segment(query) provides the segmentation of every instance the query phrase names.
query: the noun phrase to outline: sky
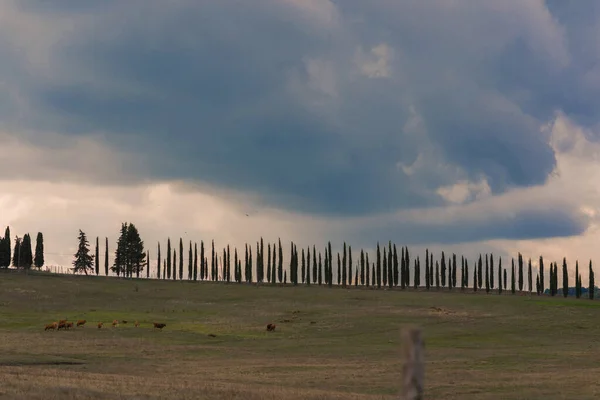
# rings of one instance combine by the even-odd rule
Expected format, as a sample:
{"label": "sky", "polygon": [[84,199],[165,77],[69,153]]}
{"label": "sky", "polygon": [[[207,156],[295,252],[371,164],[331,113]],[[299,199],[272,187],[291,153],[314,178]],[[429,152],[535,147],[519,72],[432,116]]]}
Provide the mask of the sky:
{"label": "sky", "polygon": [[600,3],[594,1],[508,0],[487,3],[464,0],[252,0],[109,0],[97,3],[68,0],[0,0],[0,225],[10,225],[13,235],[44,233],[47,265],[71,266],[80,228],[93,241],[107,237],[112,256],[122,221],[134,223],[154,258],[157,242],[215,240],[217,248],[281,239],[287,249],[291,240],[302,247],[332,243],[335,253],[345,241],[355,249],[373,250],[377,242],[409,246],[416,255],[428,248],[436,254],[454,252],[474,260],[482,252],[513,258],[519,252],[536,263],[540,254],[550,261],[586,262],[599,259],[600,103]]}

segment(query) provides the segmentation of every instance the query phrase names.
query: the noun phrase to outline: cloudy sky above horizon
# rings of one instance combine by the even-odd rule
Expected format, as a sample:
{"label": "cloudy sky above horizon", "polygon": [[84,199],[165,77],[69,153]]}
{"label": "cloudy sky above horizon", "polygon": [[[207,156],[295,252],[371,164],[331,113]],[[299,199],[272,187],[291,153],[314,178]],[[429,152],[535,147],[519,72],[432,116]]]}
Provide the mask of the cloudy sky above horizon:
{"label": "cloudy sky above horizon", "polygon": [[134,222],[154,255],[157,241],[185,239],[241,247],[262,237],[269,242],[294,240],[300,246],[348,243],[371,250],[378,241],[456,253],[470,257],[487,252],[553,260],[599,259],[600,178],[600,4],[592,1],[510,0],[483,2],[452,0],[370,0],[201,0],[109,0],[104,2],[0,0],[0,225],[10,225],[13,234],[44,232],[47,264],[70,266],[79,228],[114,245],[122,221]]}

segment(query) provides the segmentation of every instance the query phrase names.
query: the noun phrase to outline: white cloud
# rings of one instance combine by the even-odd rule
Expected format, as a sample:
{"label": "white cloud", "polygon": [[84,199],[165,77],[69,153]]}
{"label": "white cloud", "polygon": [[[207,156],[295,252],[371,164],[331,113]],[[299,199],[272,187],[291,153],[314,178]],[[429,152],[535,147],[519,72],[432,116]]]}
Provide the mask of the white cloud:
{"label": "white cloud", "polygon": [[370,78],[389,78],[392,70],[391,64],[393,56],[393,51],[388,44],[382,43],[376,46],[375,46],[366,53],[360,46],[356,51],[355,58],[355,62],[362,74],[366,75]]}

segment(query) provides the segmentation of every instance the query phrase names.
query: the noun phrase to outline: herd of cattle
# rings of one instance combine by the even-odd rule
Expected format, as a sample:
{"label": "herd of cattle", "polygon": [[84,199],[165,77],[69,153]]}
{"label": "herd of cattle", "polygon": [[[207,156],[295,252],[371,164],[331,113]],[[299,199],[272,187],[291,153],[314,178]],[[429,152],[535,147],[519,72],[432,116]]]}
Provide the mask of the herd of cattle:
{"label": "herd of cattle", "polygon": [[[45,325],[45,331],[52,330],[67,330],[74,327],[74,323],[66,320],[61,320]],[[167,324],[162,323],[158,323],[154,322],[153,324],[154,328],[162,330]],[[79,320],[75,323],[77,327],[84,327],[88,320]],[[119,320],[113,320],[112,325],[113,328],[119,326]],[[99,321],[96,328],[101,329],[105,323]],[[138,321],[134,321],[134,327],[139,327],[140,325]],[[125,320],[122,320],[121,323],[126,324],[129,322]]]}
{"label": "herd of cattle", "polygon": [[[45,331],[52,330],[68,330],[74,326],[74,323],[69,321],[65,319],[45,325]],[[152,322],[155,329],[161,330],[167,325],[164,323],[160,323]],[[75,323],[77,327],[84,327],[88,320],[79,320]],[[271,323],[267,324],[267,332],[275,331],[276,325]],[[113,329],[114,328],[120,325],[118,320],[113,320],[112,325]],[[96,328],[101,329],[105,323],[99,321]],[[134,325],[136,328],[140,326],[139,322],[135,320]],[[122,320],[121,323],[126,324],[129,322],[125,320]]]}

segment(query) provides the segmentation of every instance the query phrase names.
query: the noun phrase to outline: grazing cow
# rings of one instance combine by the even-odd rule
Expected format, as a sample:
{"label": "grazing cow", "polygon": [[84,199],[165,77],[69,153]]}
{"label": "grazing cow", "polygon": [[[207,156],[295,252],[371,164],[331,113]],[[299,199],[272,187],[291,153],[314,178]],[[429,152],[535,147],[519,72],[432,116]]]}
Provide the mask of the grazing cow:
{"label": "grazing cow", "polygon": [[112,325],[114,327],[118,326],[118,322],[117,320],[113,320]]}
{"label": "grazing cow", "polygon": [[267,331],[274,331],[276,327],[276,325],[271,323],[270,322],[267,326]]}
{"label": "grazing cow", "polygon": [[85,320],[78,320],[76,325],[78,326],[76,327],[83,326],[85,325],[87,321]]}
{"label": "grazing cow", "polygon": [[134,325],[135,327],[139,327],[139,322],[137,321],[135,321]]}
{"label": "grazing cow", "polygon": [[69,329],[73,327],[73,322],[67,322],[66,324],[66,328]]}
{"label": "grazing cow", "polygon": [[129,322],[127,320],[123,320],[121,321],[123,324],[127,324]]}
{"label": "grazing cow", "polygon": [[99,322],[97,325],[97,328],[100,329],[102,328],[103,324],[103,322]]}
{"label": "grazing cow", "polygon": [[59,326],[60,324],[64,324],[68,321],[66,319],[62,319],[58,321]]}
{"label": "grazing cow", "polygon": [[62,321],[59,321],[57,326],[57,330],[66,329],[67,329],[67,324],[66,322],[61,320]]}
{"label": "grazing cow", "polygon": [[53,322],[53,323],[45,325],[45,331],[49,330],[53,330],[57,329],[58,325],[58,323],[57,322]]}
{"label": "grazing cow", "polygon": [[154,321],[153,326],[154,324],[154,328],[157,328],[162,330],[166,325],[167,324],[161,323],[155,323]]}

